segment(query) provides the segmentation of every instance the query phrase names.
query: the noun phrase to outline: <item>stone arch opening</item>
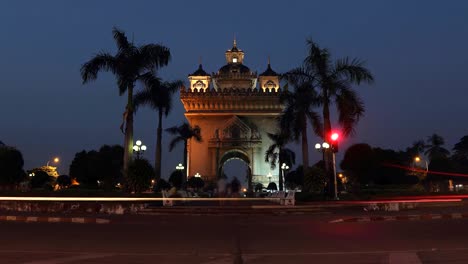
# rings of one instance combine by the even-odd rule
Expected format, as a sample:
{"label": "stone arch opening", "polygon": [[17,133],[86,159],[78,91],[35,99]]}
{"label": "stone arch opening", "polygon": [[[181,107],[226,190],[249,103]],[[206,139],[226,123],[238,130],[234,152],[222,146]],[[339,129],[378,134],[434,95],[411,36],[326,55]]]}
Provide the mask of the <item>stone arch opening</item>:
{"label": "stone arch opening", "polygon": [[[226,168],[232,170],[229,165],[233,160],[235,165],[240,165],[244,164],[245,165],[242,169],[242,166],[238,166],[234,170],[234,172],[239,174],[239,175],[234,175],[241,183],[241,185],[251,191],[252,179],[252,171],[251,162],[249,156],[244,152],[240,150],[234,149],[236,150],[230,150],[224,153],[219,162],[219,166],[218,177],[224,175]],[[243,174],[245,177],[238,177]],[[241,162],[241,164],[238,163]],[[228,179],[231,180],[233,179]]]}

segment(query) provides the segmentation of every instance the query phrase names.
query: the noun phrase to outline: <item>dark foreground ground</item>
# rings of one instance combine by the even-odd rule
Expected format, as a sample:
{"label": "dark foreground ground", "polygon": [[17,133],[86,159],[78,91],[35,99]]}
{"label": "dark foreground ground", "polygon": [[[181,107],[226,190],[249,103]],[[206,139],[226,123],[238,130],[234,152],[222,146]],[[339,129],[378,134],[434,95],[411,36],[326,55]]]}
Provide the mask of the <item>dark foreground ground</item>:
{"label": "dark foreground ground", "polygon": [[113,217],[111,224],[18,223],[0,222],[0,263],[58,264],[125,263],[211,263],[215,264],[234,263],[387,263],[395,264],[420,263],[468,263],[468,219],[403,221],[330,224],[330,220],[339,217],[336,213],[317,212],[307,215],[247,215],[225,216],[198,216],[176,215]]}

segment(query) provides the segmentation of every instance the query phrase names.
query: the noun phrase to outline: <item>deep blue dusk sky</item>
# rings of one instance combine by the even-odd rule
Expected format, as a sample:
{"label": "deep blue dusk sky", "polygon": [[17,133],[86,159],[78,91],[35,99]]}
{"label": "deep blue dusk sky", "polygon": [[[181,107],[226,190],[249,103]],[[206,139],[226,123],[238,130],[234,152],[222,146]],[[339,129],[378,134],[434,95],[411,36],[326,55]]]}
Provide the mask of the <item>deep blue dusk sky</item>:
{"label": "deep blue dusk sky", "polygon": [[[98,149],[102,144],[122,144],[123,136],[119,129],[126,98],[119,97],[113,76],[107,73],[101,74],[96,82],[82,86],[79,70],[81,65],[99,51],[116,52],[111,30],[114,25],[125,31],[129,37],[134,36],[135,44],[160,43],[170,47],[173,57],[169,66],[159,72],[165,79],[184,79],[197,68],[200,55],[206,71],[215,72],[224,64],[224,52],[232,46],[233,35],[237,38],[239,48],[245,51],[245,64],[253,70],[263,72],[269,54],[273,69],[280,73],[299,65],[306,53],[305,38],[311,38],[331,51],[336,57],[349,56],[364,59],[376,78],[375,85],[356,87],[365,102],[367,112],[357,128],[354,136],[345,140],[347,144],[365,142],[375,146],[403,149],[416,140],[437,132],[445,138],[449,149],[468,131],[468,1],[461,1],[268,1],[59,1],[1,1],[0,6],[0,92],[0,140],[21,150],[26,163],[25,169],[43,165],[52,157],[57,155],[61,157],[60,172],[66,173],[76,151]],[[152,161],[155,143],[156,113],[148,109],[140,109],[135,117],[135,135],[148,145],[150,151],[144,155]],[[167,175],[182,158],[182,147],[170,153],[164,152],[163,174]],[[165,128],[184,122],[183,108],[177,96],[175,100],[175,109],[165,122]],[[312,163],[321,157],[311,149],[318,139],[312,135],[310,142]]]}

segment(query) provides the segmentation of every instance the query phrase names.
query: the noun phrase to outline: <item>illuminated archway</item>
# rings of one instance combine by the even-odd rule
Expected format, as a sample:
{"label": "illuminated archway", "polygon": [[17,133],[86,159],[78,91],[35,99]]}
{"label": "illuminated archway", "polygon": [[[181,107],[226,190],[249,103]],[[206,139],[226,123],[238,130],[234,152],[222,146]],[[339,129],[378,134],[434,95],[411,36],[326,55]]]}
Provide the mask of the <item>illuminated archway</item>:
{"label": "illuminated archway", "polygon": [[[239,160],[243,162],[246,166],[245,177],[247,184],[247,188],[250,190],[252,186],[252,172],[250,159],[248,155],[248,154],[241,150],[235,149],[227,151],[226,151],[221,158],[218,165],[218,177],[221,177],[224,173],[225,165],[229,163],[229,161],[234,160]],[[240,180],[242,179],[237,178]]]}

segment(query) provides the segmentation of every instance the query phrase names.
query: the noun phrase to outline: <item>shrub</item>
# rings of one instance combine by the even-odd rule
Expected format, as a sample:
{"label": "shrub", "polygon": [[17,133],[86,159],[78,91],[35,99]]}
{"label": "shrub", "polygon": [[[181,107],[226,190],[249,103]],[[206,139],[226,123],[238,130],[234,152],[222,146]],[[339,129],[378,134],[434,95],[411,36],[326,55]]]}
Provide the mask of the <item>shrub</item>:
{"label": "shrub", "polygon": [[278,190],[277,186],[275,182],[270,182],[267,187],[268,190],[274,191]]}
{"label": "shrub", "polygon": [[34,176],[31,179],[31,187],[34,188],[44,188],[45,186],[45,185],[49,184],[53,181],[53,177],[49,176],[45,171],[37,170],[39,171],[34,172]]}
{"label": "shrub", "polygon": [[62,175],[58,176],[56,181],[58,185],[62,188],[66,188],[70,186],[71,184],[71,177],[67,175]]}
{"label": "shrub", "polygon": [[154,178],[154,170],[150,163],[145,159],[137,159],[132,161],[129,165],[128,170],[126,181],[126,188],[128,191],[138,193],[148,189],[151,184],[151,179]]}
{"label": "shrub", "polygon": [[182,186],[184,175],[183,171],[181,170],[176,170],[172,172],[169,178],[169,182],[172,186],[178,188],[176,189],[180,189]]}
{"label": "shrub", "polygon": [[258,182],[255,186],[255,192],[261,192],[262,191],[264,187],[263,184],[259,183]]}
{"label": "shrub", "polygon": [[189,178],[187,182],[187,186],[195,189],[198,190],[204,187],[205,183],[202,178],[198,177],[195,177],[193,176]]}
{"label": "shrub", "polygon": [[154,192],[161,192],[163,190],[167,190],[171,188],[171,185],[165,180],[161,178],[162,179],[157,180],[156,184],[154,188]]}

